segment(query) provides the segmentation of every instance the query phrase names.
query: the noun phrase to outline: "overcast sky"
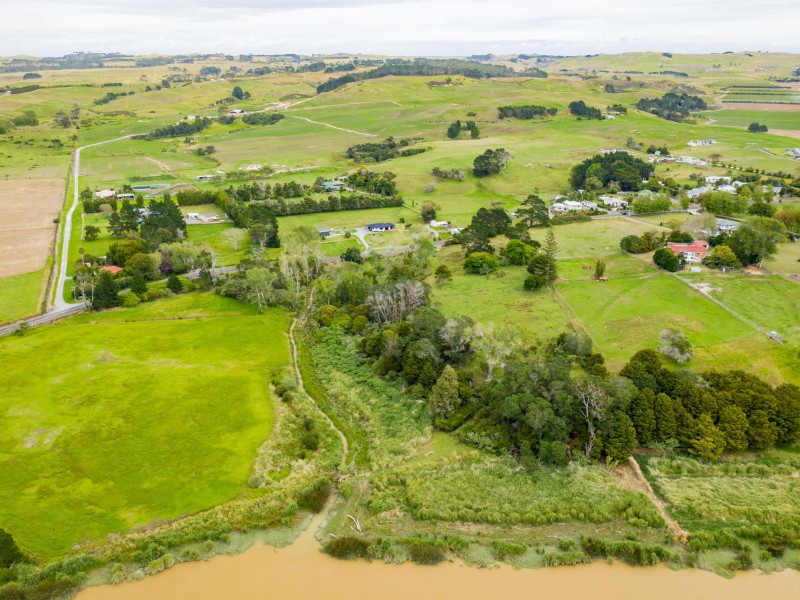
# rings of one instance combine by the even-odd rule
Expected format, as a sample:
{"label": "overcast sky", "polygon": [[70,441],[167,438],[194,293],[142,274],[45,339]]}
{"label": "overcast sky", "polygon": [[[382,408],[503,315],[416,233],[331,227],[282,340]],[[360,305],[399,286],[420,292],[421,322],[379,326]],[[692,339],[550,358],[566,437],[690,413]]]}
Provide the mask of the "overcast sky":
{"label": "overcast sky", "polygon": [[244,53],[318,53],[341,52],[416,55],[465,55],[477,53],[512,53],[577,54],[651,50],[681,52],[711,52],[757,50],[800,52],[800,0],[668,0],[660,3],[637,0],[418,0],[0,0],[0,55],[57,56],[74,51],[118,52],[139,54],[209,52]]}

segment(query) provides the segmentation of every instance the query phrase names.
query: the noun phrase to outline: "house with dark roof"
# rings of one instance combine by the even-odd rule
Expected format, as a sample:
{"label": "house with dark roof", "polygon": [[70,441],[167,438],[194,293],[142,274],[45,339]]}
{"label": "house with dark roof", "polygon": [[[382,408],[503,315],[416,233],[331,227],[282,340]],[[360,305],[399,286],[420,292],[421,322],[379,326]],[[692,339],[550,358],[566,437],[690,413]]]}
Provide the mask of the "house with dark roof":
{"label": "house with dark roof", "polygon": [[365,225],[369,232],[378,232],[391,231],[395,229],[394,223],[373,223]]}

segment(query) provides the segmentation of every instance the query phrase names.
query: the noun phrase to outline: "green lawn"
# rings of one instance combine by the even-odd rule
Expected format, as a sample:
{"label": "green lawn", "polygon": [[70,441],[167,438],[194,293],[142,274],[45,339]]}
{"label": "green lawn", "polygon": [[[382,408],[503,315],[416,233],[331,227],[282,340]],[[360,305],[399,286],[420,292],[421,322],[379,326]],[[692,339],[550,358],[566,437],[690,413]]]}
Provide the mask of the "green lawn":
{"label": "green lawn", "polygon": [[464,274],[460,253],[445,251],[441,260],[453,270],[453,280],[441,286],[433,284],[430,302],[446,316],[467,315],[480,324],[506,324],[518,326],[539,341],[545,341],[562,333],[567,327],[567,319],[558,303],[549,291],[526,292],[523,288],[523,282],[528,273],[523,267],[503,267],[500,272],[488,276]]}
{"label": "green lawn", "polygon": [[32,315],[37,312],[37,303],[45,271],[41,270],[30,273],[8,277],[0,279],[0,323],[12,321]]}
{"label": "green lawn", "polygon": [[198,244],[207,244],[213,251],[217,266],[230,266],[238,264],[246,255],[250,247],[249,237],[246,230],[243,230],[243,237],[238,245],[238,249],[234,249],[233,245],[225,236],[226,231],[236,229],[234,225],[230,223],[192,225],[187,227],[187,237],[190,242]]}
{"label": "green lawn", "polygon": [[776,331],[782,335],[785,343],[795,346],[800,346],[800,285],[794,284],[779,276],[770,276],[766,277],[745,275],[705,275],[701,277],[689,277],[693,284],[702,283],[708,285],[712,296],[749,321],[766,331]]}
{"label": "green lawn", "polygon": [[261,316],[254,307],[212,294],[190,294],[136,307],[82,316],[1,340],[0,409],[4,417],[0,422],[0,526],[12,534],[23,549],[44,559],[64,554],[76,543],[104,538],[107,534],[208,508],[243,492],[258,448],[269,435],[273,416],[268,387],[271,372],[286,365],[289,359],[285,335],[289,320],[285,312],[271,309]]}
{"label": "green lawn", "polygon": [[776,256],[764,262],[764,268],[768,269],[769,271],[783,275],[800,274],[800,243],[796,242],[787,242],[779,244]]}
{"label": "green lawn", "polygon": [[777,383],[781,378],[797,382],[796,360],[782,348],[767,340],[764,336],[673,276],[655,272],[650,277],[612,279],[608,282],[574,281],[559,283],[557,289],[592,336],[599,349],[613,367],[620,367],[636,351],[643,348],[657,348],[659,332],[670,326],[682,330],[695,349],[695,358],[690,364],[693,371],[704,368],[745,369]]}
{"label": "green lawn", "polygon": [[348,248],[355,248],[362,252],[364,248],[360,241],[355,236],[350,238],[338,238],[321,242],[320,247],[321,252],[324,256],[333,257],[341,256]]}
{"label": "green lawn", "polygon": [[[621,218],[602,218],[583,223],[576,223],[557,226],[553,228],[559,248],[558,259],[583,258],[620,253],[620,240],[627,235],[640,235],[645,232],[660,229],[656,224],[643,223],[633,219]],[[531,236],[543,243],[546,234],[546,229],[540,228],[531,229]]]}

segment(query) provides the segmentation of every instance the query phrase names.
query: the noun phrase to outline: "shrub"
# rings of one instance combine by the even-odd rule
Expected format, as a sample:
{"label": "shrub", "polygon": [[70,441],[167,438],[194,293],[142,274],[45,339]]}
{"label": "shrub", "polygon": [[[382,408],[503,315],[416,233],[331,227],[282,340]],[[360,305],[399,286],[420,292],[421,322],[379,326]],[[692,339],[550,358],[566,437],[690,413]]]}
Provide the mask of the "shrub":
{"label": "shrub", "polygon": [[495,541],[492,545],[492,549],[496,557],[500,560],[505,560],[517,556],[523,555],[527,550],[527,546],[523,544],[503,541]]}
{"label": "shrub", "polygon": [[472,274],[487,274],[496,270],[499,265],[499,259],[495,256],[486,252],[474,252],[467,257],[464,266],[465,271]]}
{"label": "shrub", "polygon": [[12,536],[0,527],[0,568],[5,568],[10,566],[15,563],[24,561],[24,556],[17,546]]}
{"label": "shrub", "polygon": [[299,508],[313,512],[319,512],[324,508],[331,491],[331,483],[326,479],[321,479],[316,482],[308,486],[302,490],[298,498],[297,503]]}
{"label": "shrub", "polygon": [[545,282],[544,278],[539,275],[533,274],[528,275],[524,281],[523,286],[524,290],[529,291],[536,291],[540,289],[545,286]]}
{"label": "shrub", "polygon": [[141,300],[137,294],[133,292],[127,292],[121,295],[122,301],[122,306],[127,308],[131,308],[137,306],[141,303]]}
{"label": "shrub", "polygon": [[413,540],[406,544],[411,560],[417,564],[428,565],[434,565],[443,561],[446,556],[445,551],[446,549],[443,543],[432,540]]}
{"label": "shrub", "polygon": [[183,289],[183,284],[177,275],[173,274],[168,277],[167,283],[167,288],[176,294],[180,293]]}
{"label": "shrub", "polygon": [[680,266],[680,261],[676,255],[668,248],[660,248],[654,253],[653,260],[656,265],[670,272],[677,272]]}
{"label": "shrub", "polygon": [[324,552],[336,558],[344,559],[367,558],[369,555],[370,543],[363,538],[352,536],[345,536],[336,538],[324,545],[323,548]]}

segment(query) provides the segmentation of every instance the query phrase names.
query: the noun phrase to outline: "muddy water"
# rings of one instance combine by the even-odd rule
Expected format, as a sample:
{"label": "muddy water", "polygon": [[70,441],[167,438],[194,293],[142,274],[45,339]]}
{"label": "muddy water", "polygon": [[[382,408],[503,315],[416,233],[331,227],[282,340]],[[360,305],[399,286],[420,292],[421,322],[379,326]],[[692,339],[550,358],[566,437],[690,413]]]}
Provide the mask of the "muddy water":
{"label": "muddy water", "polygon": [[209,561],[180,564],[158,575],[122,585],[90,588],[77,595],[78,600],[217,600],[221,599],[252,600],[442,600],[446,599],[469,600],[511,598],[562,600],[578,598],[672,600],[719,599],[730,600],[752,600],[761,598],[776,600],[800,598],[800,573],[790,571],[769,575],[746,573],[729,580],[707,572],[695,570],[671,571],[664,567],[634,568],[619,564],[595,563],[587,566],[520,570],[505,566],[494,569],[479,569],[451,563],[430,567],[409,564],[397,565],[359,561],[339,561],[321,553],[313,534],[318,524],[316,520],[292,546],[279,550],[259,544],[236,556],[218,556]]}

